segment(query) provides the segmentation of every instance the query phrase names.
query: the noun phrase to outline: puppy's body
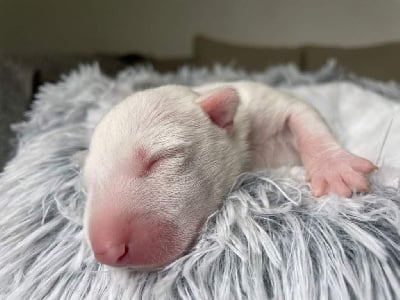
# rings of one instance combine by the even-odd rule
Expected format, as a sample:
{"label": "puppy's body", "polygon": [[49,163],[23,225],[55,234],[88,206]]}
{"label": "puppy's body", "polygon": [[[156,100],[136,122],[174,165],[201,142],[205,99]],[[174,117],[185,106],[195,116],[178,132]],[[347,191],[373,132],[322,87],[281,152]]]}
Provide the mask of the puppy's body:
{"label": "puppy's body", "polygon": [[[235,82],[233,83],[215,83],[193,88],[193,90],[203,95],[222,88],[229,86],[233,87],[238,93],[241,101],[235,116],[234,123],[236,124],[235,129],[244,132],[241,134],[247,138],[239,142],[242,144],[246,142],[249,146],[248,150],[251,158],[251,164],[249,167],[251,170],[263,168],[275,168],[284,165],[288,165],[301,164],[299,153],[294,146],[294,137],[289,131],[287,127],[288,112],[289,108],[300,101],[286,94],[280,92],[265,85],[252,82]],[[310,110],[314,110],[310,107],[306,108]],[[324,127],[327,125],[319,124]],[[318,123],[323,123],[322,120]]]}
{"label": "puppy's body", "polygon": [[192,88],[180,86],[166,86],[136,93],[114,107],[99,123],[93,135],[84,169],[84,178],[88,194],[85,216],[85,225],[90,243],[97,259],[106,264],[151,268],[167,264],[187,250],[196,237],[206,218],[218,208],[237,175],[244,171],[303,163],[314,195],[319,196],[331,192],[350,197],[353,190],[365,191],[369,188],[364,176],[375,168],[370,162],[349,153],[339,146],[317,112],[302,101],[261,84],[249,82],[230,83],[218,83]]}

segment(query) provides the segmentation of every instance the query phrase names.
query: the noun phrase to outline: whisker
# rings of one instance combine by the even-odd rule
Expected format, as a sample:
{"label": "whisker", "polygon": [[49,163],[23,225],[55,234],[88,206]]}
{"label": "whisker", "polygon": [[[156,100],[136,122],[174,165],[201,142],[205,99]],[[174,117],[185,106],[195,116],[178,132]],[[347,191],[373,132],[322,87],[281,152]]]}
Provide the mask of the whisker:
{"label": "whisker", "polygon": [[[382,158],[383,150],[386,144],[387,140],[388,137],[393,124],[394,118],[395,117],[392,117],[388,125],[388,127],[385,133],[380,150],[377,158],[375,162],[375,165],[379,166],[380,161],[381,163]],[[383,161],[382,162],[383,164]]]}

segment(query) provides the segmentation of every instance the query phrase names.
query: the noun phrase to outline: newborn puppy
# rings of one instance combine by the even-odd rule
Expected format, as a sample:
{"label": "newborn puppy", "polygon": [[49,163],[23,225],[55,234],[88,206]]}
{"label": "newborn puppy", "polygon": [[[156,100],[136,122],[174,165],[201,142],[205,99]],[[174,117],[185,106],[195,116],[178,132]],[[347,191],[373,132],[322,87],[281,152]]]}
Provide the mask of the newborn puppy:
{"label": "newborn puppy", "polygon": [[211,84],[195,88],[170,85],[135,93],[111,109],[96,127],[84,165],[83,176],[87,192],[84,227],[96,259],[102,263],[113,266],[127,266],[150,269],[166,265],[187,251],[195,240],[207,217],[219,208],[224,196],[229,190],[235,179],[241,172],[303,163],[314,197],[334,193],[347,197],[351,196],[352,191],[369,191],[369,186],[364,176],[376,168],[372,163],[349,153],[338,144],[318,113],[306,103],[262,84],[249,82]]}

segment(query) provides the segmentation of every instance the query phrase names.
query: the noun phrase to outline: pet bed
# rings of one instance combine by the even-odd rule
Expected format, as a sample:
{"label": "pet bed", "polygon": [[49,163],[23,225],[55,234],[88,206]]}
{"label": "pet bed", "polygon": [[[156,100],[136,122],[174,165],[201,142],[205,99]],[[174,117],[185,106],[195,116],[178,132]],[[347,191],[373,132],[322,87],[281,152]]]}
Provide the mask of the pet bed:
{"label": "pet bed", "polygon": [[[396,111],[399,107],[400,89],[396,84],[386,84],[345,76],[332,63],[315,74],[303,74],[292,66],[276,67],[264,72],[250,74],[218,66],[211,70],[183,68],[178,73],[161,75],[148,68],[128,69],[112,79],[102,75],[96,66],[84,66],[55,84],[47,84],[41,88],[27,121],[15,126],[18,139],[17,155],[7,165],[0,179],[0,299],[305,299],[398,299],[400,295],[400,211],[399,172],[400,160],[398,152],[400,125]],[[148,273],[124,269],[117,269],[97,264],[84,241],[82,218],[85,195],[79,179],[79,167],[73,158],[74,154],[87,147],[95,124],[110,107],[134,91],[169,83],[193,85],[214,81],[226,81],[243,79],[265,82],[312,101],[320,110],[342,142],[354,152],[365,155],[381,167],[372,177],[372,193],[355,195],[351,200],[330,195],[318,200],[311,198],[309,189],[303,179],[303,168],[297,167],[244,174],[239,177],[224,201],[223,207],[209,218],[200,238],[192,251],[162,270]]]}

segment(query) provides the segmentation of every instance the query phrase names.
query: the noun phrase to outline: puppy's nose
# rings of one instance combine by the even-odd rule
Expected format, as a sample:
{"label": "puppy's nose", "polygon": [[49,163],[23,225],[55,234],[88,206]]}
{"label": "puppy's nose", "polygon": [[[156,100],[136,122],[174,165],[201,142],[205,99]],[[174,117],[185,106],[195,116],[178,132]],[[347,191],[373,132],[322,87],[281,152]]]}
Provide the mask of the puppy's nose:
{"label": "puppy's nose", "polygon": [[164,266],[181,254],[185,249],[184,243],[180,242],[177,225],[170,221],[141,216],[130,218],[114,218],[111,220],[104,220],[104,218],[99,222],[94,221],[90,223],[89,232],[89,236],[92,249],[97,260],[101,263],[113,266],[130,266],[140,268],[152,268]]}
{"label": "puppy's nose", "polygon": [[96,260],[100,262],[101,263],[109,265],[117,265],[125,258],[129,251],[129,246],[125,244],[121,244],[119,245],[111,245],[99,247],[95,248],[93,249]]}

